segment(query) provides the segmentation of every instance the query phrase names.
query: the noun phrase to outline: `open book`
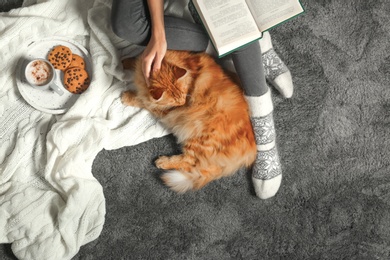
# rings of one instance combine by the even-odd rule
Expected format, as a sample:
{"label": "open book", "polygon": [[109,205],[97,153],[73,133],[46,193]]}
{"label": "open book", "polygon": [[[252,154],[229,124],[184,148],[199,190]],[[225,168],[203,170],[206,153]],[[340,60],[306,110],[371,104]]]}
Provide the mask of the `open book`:
{"label": "open book", "polygon": [[262,32],[267,30],[304,12],[304,10],[299,0],[191,0],[203,24],[207,31],[212,42],[220,57],[228,54],[233,51],[262,37]]}

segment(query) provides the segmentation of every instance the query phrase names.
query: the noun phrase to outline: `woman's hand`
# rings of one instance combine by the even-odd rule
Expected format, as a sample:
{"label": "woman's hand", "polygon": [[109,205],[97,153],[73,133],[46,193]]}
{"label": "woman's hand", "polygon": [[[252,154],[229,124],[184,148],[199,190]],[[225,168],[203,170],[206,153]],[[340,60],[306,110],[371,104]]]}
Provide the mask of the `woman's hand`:
{"label": "woman's hand", "polygon": [[148,85],[151,72],[152,71],[157,71],[160,69],[162,60],[164,57],[167,49],[167,45],[164,33],[163,36],[159,35],[152,35],[151,39],[150,40],[143,53],[142,60],[142,68],[145,79],[147,83]]}
{"label": "woman's hand", "polygon": [[148,85],[151,71],[158,71],[161,66],[161,62],[165,55],[167,49],[167,45],[165,35],[164,21],[164,17],[163,0],[148,0],[148,6],[151,17],[151,38],[146,48],[143,53],[143,62],[142,67],[145,79]]}

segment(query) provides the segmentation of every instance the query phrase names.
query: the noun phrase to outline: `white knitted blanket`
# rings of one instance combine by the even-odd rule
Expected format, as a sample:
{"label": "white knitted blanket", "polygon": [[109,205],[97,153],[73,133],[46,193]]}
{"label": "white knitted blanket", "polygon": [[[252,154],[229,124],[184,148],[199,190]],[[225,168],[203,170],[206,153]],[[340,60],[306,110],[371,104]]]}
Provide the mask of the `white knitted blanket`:
{"label": "white knitted blanket", "polygon": [[[103,149],[113,149],[137,144],[155,137],[161,137],[167,133],[146,111],[122,105],[119,98],[121,92],[131,84],[131,79],[121,68],[121,56],[133,51],[133,47],[115,37],[110,30],[110,14],[111,0],[41,0],[29,1],[25,0],[23,7],[6,13],[0,13],[0,243],[12,243],[12,250],[19,259],[71,259],[78,251],[81,246],[97,238],[101,232],[104,223],[105,209],[105,201],[102,187],[91,173],[92,164],[97,153]],[[16,85],[16,71],[18,59],[26,50],[26,43],[55,35],[72,38],[89,50],[93,69],[92,82],[88,90],[80,96],[75,105],[64,115],[52,115],[33,109],[21,96]]]}

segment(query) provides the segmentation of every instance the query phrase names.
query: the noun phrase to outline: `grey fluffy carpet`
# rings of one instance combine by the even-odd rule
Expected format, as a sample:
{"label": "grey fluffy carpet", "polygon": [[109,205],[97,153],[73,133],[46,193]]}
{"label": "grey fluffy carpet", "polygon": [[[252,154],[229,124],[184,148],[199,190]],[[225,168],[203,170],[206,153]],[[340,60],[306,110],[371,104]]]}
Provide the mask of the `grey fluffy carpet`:
{"label": "grey fluffy carpet", "polygon": [[[276,28],[271,31],[274,47],[291,70],[295,86],[294,96],[288,100],[283,99],[274,90],[275,120],[284,175],[281,188],[275,197],[264,201],[256,198],[247,173],[242,171],[232,177],[216,181],[199,192],[177,195],[166,188],[159,179],[159,172],[152,163],[160,155],[173,154],[179,151],[172,136],[151,140],[142,144],[113,151],[101,151],[94,162],[93,173],[103,186],[106,198],[107,212],[103,231],[98,239],[82,247],[75,259],[390,259],[390,9],[390,2],[386,0],[304,0],[305,14]],[[9,245],[0,245],[0,259],[14,259]],[[16,7],[12,1],[3,1],[3,9]]]}

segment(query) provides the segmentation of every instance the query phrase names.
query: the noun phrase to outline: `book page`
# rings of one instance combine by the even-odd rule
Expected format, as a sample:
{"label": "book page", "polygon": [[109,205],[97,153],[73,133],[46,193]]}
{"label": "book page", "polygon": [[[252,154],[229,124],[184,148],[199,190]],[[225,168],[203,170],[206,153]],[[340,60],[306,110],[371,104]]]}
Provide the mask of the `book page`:
{"label": "book page", "polygon": [[209,31],[209,35],[213,38],[217,49],[223,46],[230,45],[239,39],[244,40],[249,35],[251,40],[258,38],[261,34],[258,29],[256,24],[252,17],[249,9],[244,0],[202,0],[197,2],[202,12],[200,14],[206,21],[206,27]]}
{"label": "book page", "polygon": [[300,4],[299,0],[247,0],[247,3],[258,25],[260,31],[264,31],[282,22],[283,22],[304,11],[301,4]]}

